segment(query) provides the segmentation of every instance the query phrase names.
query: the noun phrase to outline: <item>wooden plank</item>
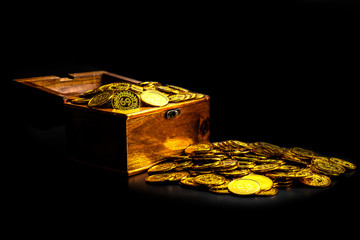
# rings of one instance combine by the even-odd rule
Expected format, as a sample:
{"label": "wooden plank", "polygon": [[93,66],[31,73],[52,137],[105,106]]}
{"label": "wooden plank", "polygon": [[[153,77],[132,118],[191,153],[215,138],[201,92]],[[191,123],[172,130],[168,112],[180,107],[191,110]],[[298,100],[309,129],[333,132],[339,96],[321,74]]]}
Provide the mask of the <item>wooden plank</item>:
{"label": "wooden plank", "polygon": [[152,114],[144,115],[134,118],[128,119],[126,126],[128,162],[128,171],[132,171],[135,169],[161,161],[167,156],[182,153],[185,148],[191,144],[199,142],[209,142],[210,127],[209,100],[201,102],[180,106],[181,113],[179,116],[169,119],[165,117],[166,110],[160,110],[156,113]]}

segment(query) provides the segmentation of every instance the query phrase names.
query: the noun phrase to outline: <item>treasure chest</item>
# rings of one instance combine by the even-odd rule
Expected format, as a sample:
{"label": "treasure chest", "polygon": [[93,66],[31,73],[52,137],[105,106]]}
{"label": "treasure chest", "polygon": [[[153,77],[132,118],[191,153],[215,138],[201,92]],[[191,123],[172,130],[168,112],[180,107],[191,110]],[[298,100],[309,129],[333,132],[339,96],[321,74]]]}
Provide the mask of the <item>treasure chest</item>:
{"label": "treasure chest", "polygon": [[[74,99],[102,86],[114,83],[129,83],[135,86],[142,85],[140,81],[104,71],[68,74],[68,77],[48,76],[19,79],[15,79],[15,83],[21,88],[26,99],[22,99],[23,103],[28,103],[28,115],[44,114],[42,124],[48,124],[55,121],[64,122],[66,133],[66,157],[76,161],[116,171],[128,175],[132,175],[144,171],[155,164],[164,160],[168,156],[182,153],[185,148],[191,144],[205,142],[209,142],[210,126],[210,97],[201,93],[201,97],[170,102],[162,106],[152,106],[144,104],[137,108],[128,110],[116,109],[109,107],[90,107],[86,104],[78,104]],[[42,105],[41,108],[29,107]],[[51,115],[53,119],[45,119]]]}

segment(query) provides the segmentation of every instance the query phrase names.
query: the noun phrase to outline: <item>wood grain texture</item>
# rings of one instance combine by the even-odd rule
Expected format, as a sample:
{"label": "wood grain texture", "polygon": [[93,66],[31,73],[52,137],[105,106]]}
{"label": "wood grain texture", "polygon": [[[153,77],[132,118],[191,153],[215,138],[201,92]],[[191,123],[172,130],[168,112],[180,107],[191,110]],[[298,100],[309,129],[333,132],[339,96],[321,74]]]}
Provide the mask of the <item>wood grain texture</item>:
{"label": "wood grain texture", "polygon": [[177,107],[182,111],[179,116],[169,119],[165,117],[166,110],[160,110],[151,114],[144,115],[134,118],[128,119],[126,126],[127,130],[128,170],[130,172],[144,166],[151,165],[162,160],[170,155],[182,153],[185,148],[191,144],[199,142],[209,142],[210,131],[209,98],[208,100]]}
{"label": "wood grain texture", "polygon": [[[204,98],[175,103],[170,103],[162,107],[143,107],[128,111],[120,111],[115,109],[97,108],[89,108],[85,105],[72,104],[68,99],[79,95],[88,90],[113,82],[123,82],[140,83],[140,81],[103,71],[94,71],[96,72],[72,73],[67,77],[47,76],[14,80],[26,87],[25,91],[33,90],[33,94],[23,101],[30,101],[38,95],[36,106],[39,106],[39,111],[49,115],[49,110],[55,109],[54,118],[65,120],[67,137],[67,153],[69,158],[92,165],[132,175],[145,170],[154,164],[163,160],[169,155],[180,154],[190,144],[209,141],[210,131],[210,96],[205,96]],[[180,109],[181,114],[170,119],[166,117],[166,112],[173,109]],[[51,97],[45,98],[41,95],[47,95]],[[61,107],[53,108],[60,103]],[[44,100],[55,98],[49,102]],[[47,103],[42,107],[41,102]]]}

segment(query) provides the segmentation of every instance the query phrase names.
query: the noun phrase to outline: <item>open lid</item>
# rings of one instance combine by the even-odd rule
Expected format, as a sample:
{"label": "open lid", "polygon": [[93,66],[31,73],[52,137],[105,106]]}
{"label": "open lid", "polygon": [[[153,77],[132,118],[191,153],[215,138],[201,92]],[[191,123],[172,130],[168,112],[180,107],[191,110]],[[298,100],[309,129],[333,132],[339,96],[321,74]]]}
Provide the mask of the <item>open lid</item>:
{"label": "open lid", "polygon": [[89,90],[94,89],[107,84],[114,82],[130,82],[136,84],[142,82],[137,80],[104,71],[92,71],[94,72],[72,73],[68,77],[48,76],[27,78],[19,79],[15,79],[15,81],[26,85],[43,91],[60,97],[77,96]]}
{"label": "open lid", "polygon": [[[16,79],[14,80],[39,91],[35,94],[31,95],[31,98],[24,99],[24,102],[30,99],[34,103],[31,108],[29,115],[33,112],[35,107],[42,109],[47,109],[47,111],[53,110],[55,112],[59,112],[55,106],[65,105],[74,108],[84,109],[85,108],[91,111],[100,111],[107,114],[118,115],[122,115],[128,117],[134,117],[161,111],[165,111],[187,105],[195,101],[205,101],[209,99],[208,95],[201,99],[196,99],[196,100],[174,103],[170,103],[165,106],[159,107],[143,106],[137,109],[123,111],[115,109],[105,108],[88,108],[87,105],[79,105],[71,103],[70,99],[74,98],[84,93],[89,90],[95,89],[103,85],[116,82],[128,82],[136,84],[142,83],[140,81],[104,71],[92,71],[94,72],[73,73],[66,77],[50,76]],[[48,95],[46,99],[44,95]]]}

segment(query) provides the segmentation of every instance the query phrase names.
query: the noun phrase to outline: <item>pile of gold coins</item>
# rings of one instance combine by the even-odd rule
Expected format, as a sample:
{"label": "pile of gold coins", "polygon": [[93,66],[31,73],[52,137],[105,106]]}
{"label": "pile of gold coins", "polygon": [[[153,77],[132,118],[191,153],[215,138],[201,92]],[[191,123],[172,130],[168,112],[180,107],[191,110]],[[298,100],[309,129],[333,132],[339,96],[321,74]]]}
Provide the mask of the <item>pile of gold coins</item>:
{"label": "pile of gold coins", "polygon": [[91,108],[111,108],[121,110],[130,110],[139,108],[143,106],[161,107],[171,103],[203,98],[205,95],[203,94],[191,92],[187,89],[171,85],[162,86],[162,84],[158,82],[143,82],[139,84],[133,84],[126,82],[118,82],[105,85],[95,89],[90,90],[84,93],[79,97],[71,100],[71,103],[78,104],[84,104]]}
{"label": "pile of gold coins", "polygon": [[338,176],[348,170],[353,170],[357,167],[352,163],[338,158],[321,156],[310,150],[304,149],[299,147],[287,148],[280,147],[276,145],[264,142],[257,142],[247,143],[236,140],[227,140],[227,141],[208,143],[203,143],[191,145],[184,150],[184,154],[171,156],[167,158],[165,162],[160,163],[152,167],[148,171],[148,175],[145,179],[148,184],[179,183],[181,186],[199,190],[205,190],[216,193],[223,194],[249,195],[266,196],[275,196],[278,192],[278,188],[287,188],[292,187],[295,182],[313,187],[328,187],[331,183],[331,177]]}

